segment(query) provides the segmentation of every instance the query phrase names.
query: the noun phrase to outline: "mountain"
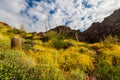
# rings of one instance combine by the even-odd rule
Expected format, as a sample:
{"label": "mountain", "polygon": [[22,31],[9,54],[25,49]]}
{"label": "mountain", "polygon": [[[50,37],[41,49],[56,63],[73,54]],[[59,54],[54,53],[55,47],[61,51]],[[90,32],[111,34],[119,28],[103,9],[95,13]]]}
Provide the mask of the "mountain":
{"label": "mountain", "polygon": [[113,36],[117,35],[120,39],[120,9],[119,9],[115,11],[111,14],[111,15],[105,18],[103,22],[99,23],[100,22],[94,23],[90,26],[92,27],[90,27],[85,31],[83,33],[85,36],[86,41],[91,42],[96,42],[100,40],[100,39],[104,39],[106,37],[111,34]]}
{"label": "mountain", "polygon": [[[51,31],[54,31],[58,33],[59,34],[64,34],[67,38],[71,38],[75,40],[90,42],[97,42],[101,40],[102,38],[102,40],[106,38],[106,37],[110,35],[114,36],[117,35],[119,39],[120,37],[120,9],[116,10],[109,16],[104,19],[103,22],[99,23],[100,22],[92,23],[92,24],[86,31],[82,32],[81,32],[78,30],[74,30],[67,26],[63,25],[58,26],[46,32],[34,33],[34,35],[43,36],[47,33]],[[6,32],[11,32],[11,31],[10,27],[11,28],[9,25],[3,22],[0,22],[0,27],[3,26],[10,29]],[[16,33],[20,33],[22,32],[14,28],[12,31],[12,32]],[[4,32],[3,31],[2,28],[0,31]]]}
{"label": "mountain", "polygon": [[101,40],[102,38],[102,40],[106,38],[106,37],[110,35],[114,36],[117,35],[120,39],[120,9],[119,9],[115,11],[111,14],[111,15],[105,18],[104,18],[103,22],[99,23],[101,22],[92,23],[92,24],[86,31],[82,32],[81,32],[78,30],[72,30],[72,29],[68,27],[63,25],[59,26],[57,26],[57,27],[50,30],[47,32],[51,31],[54,31],[58,33],[62,33],[61,32],[68,35],[67,36],[67,37],[77,40],[82,41],[93,42],[97,42]]}
{"label": "mountain", "polygon": [[81,32],[78,30],[74,30],[69,27],[64,25],[59,25],[61,26],[57,26],[57,27],[50,30],[47,32],[52,31],[54,31],[58,33],[58,34],[62,34],[66,36],[67,38],[71,38],[75,40],[84,41],[85,41],[84,37],[82,33],[83,32]]}
{"label": "mountain", "polygon": [[[113,14],[106,18],[104,20],[102,23],[93,23],[89,29],[83,32],[81,32],[78,30],[73,30],[70,28],[66,26],[62,25],[52,29],[46,32],[39,32],[41,33],[33,32],[25,32],[23,28],[19,29],[14,28],[3,22],[0,22],[0,80],[36,80],[40,79],[45,80],[57,80],[55,79],[64,80],[120,80],[120,44],[113,43],[112,41],[107,40],[103,41],[103,43],[99,42],[91,44],[84,42],[80,42],[82,41],[95,42],[105,38],[106,37],[110,34],[114,35],[118,35],[120,38],[120,10],[116,10]],[[65,35],[67,39],[64,38]],[[74,41],[76,40],[80,40],[78,41]],[[56,32],[51,32],[54,31]],[[68,39],[71,38],[73,39]]]}

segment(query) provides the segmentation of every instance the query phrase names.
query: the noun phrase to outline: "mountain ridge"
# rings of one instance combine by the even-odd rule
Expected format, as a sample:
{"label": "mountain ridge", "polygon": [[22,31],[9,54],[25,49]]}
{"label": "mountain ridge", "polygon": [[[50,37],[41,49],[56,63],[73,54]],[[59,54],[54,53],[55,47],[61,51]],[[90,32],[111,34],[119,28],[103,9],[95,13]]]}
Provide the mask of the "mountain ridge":
{"label": "mountain ridge", "polygon": [[94,23],[92,23],[92,24],[87,30],[82,33],[87,36],[86,39],[87,41],[91,42],[95,42],[101,40],[99,39],[104,39],[106,37],[110,35],[115,36],[115,35],[120,36],[120,9],[116,10],[109,16],[105,18],[104,18],[103,22],[99,23],[100,22]]}
{"label": "mountain ridge", "polygon": [[[105,18],[104,19],[100,24],[100,22],[96,22],[92,23],[92,24],[88,29],[83,32],[81,32],[78,30],[74,30],[67,26],[63,25],[58,26],[45,32],[41,32],[37,33],[36,31],[35,35],[43,36],[47,33],[51,31],[54,31],[58,33],[62,33],[67,34],[67,37],[70,38],[74,39],[75,40],[89,42],[97,42],[101,40],[102,38],[102,40],[106,38],[105,37],[109,36],[110,35],[114,36],[117,35],[120,39],[120,9],[119,9],[117,10],[116,10],[109,16]],[[6,23],[2,22],[0,22],[1,25],[6,25],[4,26],[11,28],[9,27],[13,28],[11,26]]]}

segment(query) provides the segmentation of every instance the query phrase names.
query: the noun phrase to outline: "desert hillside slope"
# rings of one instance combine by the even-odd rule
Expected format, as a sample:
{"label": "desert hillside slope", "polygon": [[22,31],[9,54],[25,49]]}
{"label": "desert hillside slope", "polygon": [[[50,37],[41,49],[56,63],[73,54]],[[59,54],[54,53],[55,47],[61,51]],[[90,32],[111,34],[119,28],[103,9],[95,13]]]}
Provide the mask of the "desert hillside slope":
{"label": "desert hillside slope", "polygon": [[[46,32],[39,32],[41,33],[33,32],[26,32],[23,27],[19,29],[14,28],[3,22],[0,22],[0,80],[120,80],[120,39],[112,36],[116,35],[120,38],[120,18],[119,16],[120,10],[116,10],[113,14],[106,18],[105,19],[102,23],[93,23],[91,27],[87,30],[85,32],[81,32],[78,30],[73,30],[68,27],[64,26],[59,26]],[[103,39],[102,41],[98,42],[95,41],[99,41],[99,39]],[[94,42],[95,43],[88,43],[90,42]],[[104,37],[104,36],[106,37],[105,40]]]}

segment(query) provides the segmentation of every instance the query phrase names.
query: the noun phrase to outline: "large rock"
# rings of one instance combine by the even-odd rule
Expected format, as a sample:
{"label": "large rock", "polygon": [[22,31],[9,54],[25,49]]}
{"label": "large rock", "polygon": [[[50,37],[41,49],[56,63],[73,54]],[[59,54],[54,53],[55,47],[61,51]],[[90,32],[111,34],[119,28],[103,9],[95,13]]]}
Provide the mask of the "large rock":
{"label": "large rock", "polygon": [[22,49],[22,45],[21,40],[19,37],[13,37],[11,40],[11,48],[14,49]]}

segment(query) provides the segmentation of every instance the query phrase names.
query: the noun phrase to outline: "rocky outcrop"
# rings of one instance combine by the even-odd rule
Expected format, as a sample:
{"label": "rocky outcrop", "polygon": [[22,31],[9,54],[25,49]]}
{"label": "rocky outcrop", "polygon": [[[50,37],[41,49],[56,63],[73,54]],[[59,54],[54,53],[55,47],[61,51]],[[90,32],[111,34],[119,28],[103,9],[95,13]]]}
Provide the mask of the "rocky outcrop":
{"label": "rocky outcrop", "polygon": [[120,9],[117,10],[113,12],[114,13],[104,19],[104,21],[100,23],[99,22],[95,23],[92,24],[91,27],[90,27],[85,31],[83,33],[85,36],[85,40],[89,42],[96,42],[101,40],[99,39],[104,39],[106,37],[111,34],[111,35],[115,36],[116,34],[120,39]]}

